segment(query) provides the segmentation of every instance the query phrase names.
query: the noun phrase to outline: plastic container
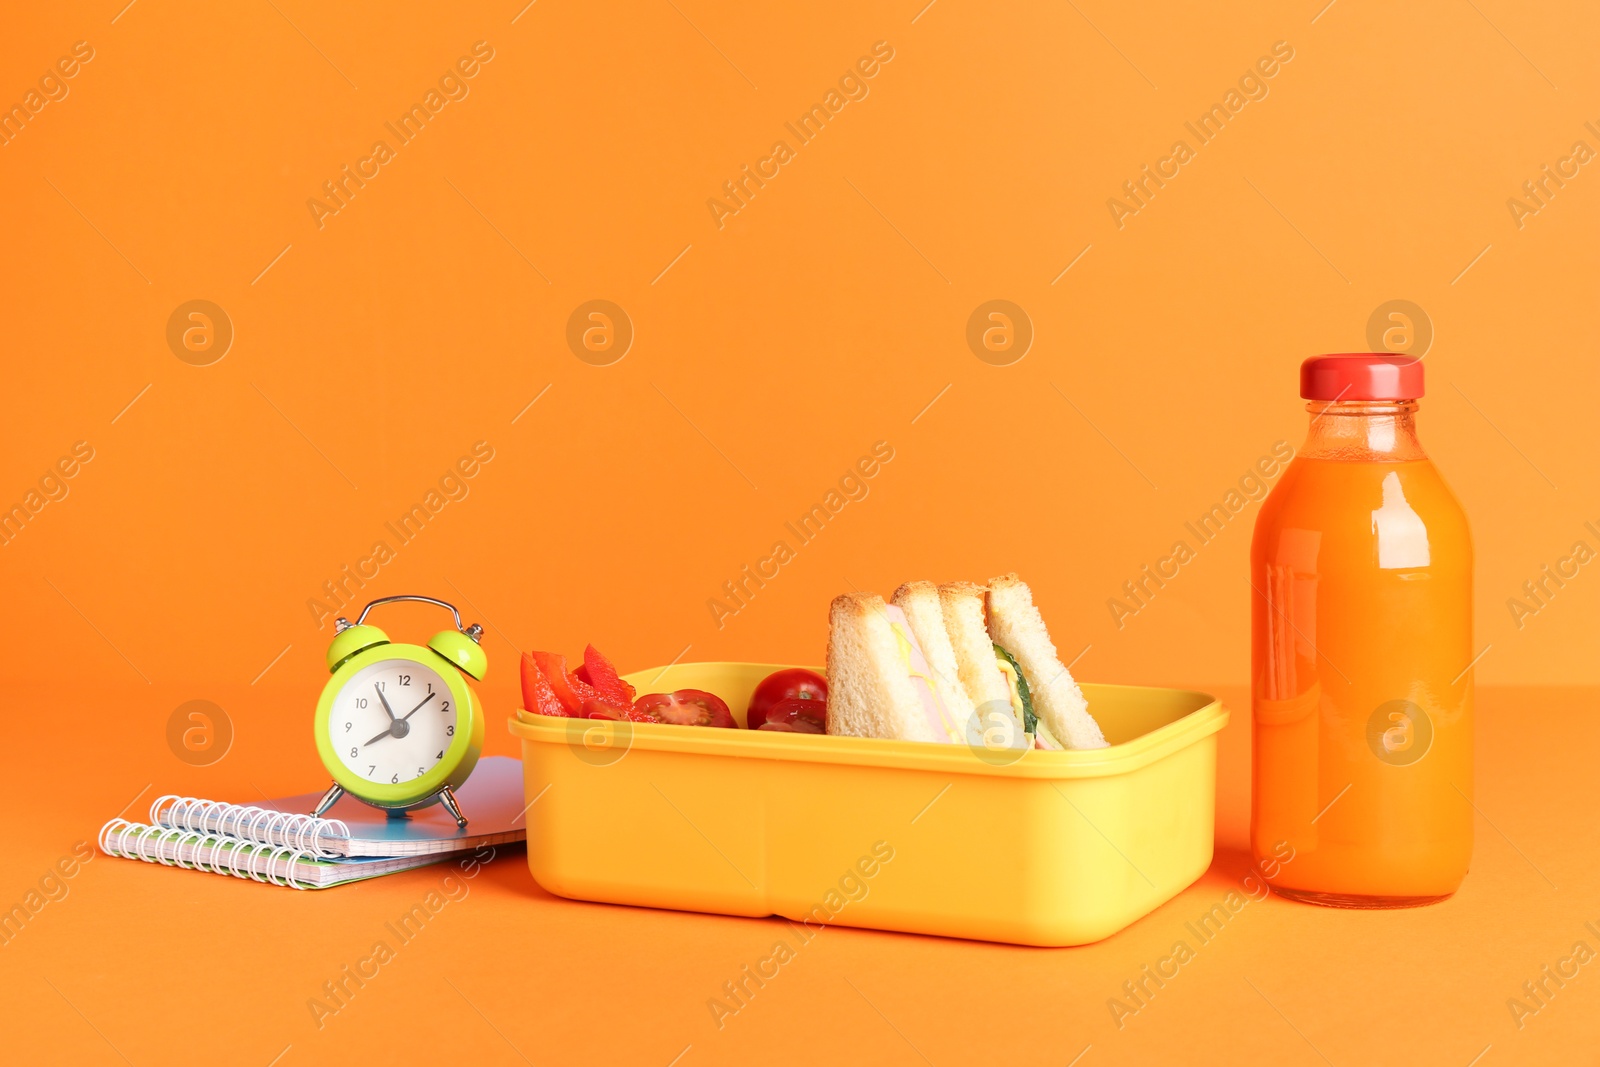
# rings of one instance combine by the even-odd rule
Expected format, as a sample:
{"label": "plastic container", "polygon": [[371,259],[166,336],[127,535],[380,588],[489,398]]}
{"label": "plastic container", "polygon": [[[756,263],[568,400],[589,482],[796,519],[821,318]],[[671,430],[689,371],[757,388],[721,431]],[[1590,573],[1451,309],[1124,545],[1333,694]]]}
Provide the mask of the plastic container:
{"label": "plastic container", "polygon": [[[545,890],[575,899],[756,917],[780,915],[814,928],[831,924],[1045,946],[1091,943],[1121,930],[1194,883],[1212,860],[1216,737],[1229,713],[1208,694],[1181,690],[1086,684],[1082,689],[1111,746],[1096,751],[979,753],[962,746],[857,738],[553,718],[520,711],[509,730],[522,741],[530,871]],[[628,675],[642,693],[697,687],[722,696],[742,723],[752,689],[779,664],[690,663]]]}

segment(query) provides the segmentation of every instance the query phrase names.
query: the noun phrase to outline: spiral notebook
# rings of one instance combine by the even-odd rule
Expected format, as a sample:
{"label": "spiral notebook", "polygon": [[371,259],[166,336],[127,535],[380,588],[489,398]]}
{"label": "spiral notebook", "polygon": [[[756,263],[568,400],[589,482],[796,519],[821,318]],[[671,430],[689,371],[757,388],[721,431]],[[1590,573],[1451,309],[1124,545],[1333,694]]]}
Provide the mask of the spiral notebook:
{"label": "spiral notebook", "polygon": [[441,805],[422,809],[396,819],[346,794],[321,819],[310,815],[322,794],[311,793],[267,801],[260,805],[242,805],[169,795],[152,803],[147,824],[114,818],[100,829],[99,846],[110,855],[301,888],[322,888],[435,863],[467,850],[526,838],[521,762],[507,757],[485,757],[455,795],[469,823],[462,829]]}

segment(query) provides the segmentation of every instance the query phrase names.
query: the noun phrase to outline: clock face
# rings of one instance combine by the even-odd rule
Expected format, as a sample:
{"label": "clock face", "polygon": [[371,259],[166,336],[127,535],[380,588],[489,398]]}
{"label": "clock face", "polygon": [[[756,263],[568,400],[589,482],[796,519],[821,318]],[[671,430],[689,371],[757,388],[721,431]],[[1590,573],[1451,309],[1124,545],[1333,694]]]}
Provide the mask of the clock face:
{"label": "clock face", "polygon": [[336,695],[328,716],[328,732],[333,748],[347,768],[361,778],[374,783],[397,784],[416,779],[434,769],[452,744],[457,726],[457,706],[451,690],[439,674],[414,660],[390,659],[371,663],[357,672]]}

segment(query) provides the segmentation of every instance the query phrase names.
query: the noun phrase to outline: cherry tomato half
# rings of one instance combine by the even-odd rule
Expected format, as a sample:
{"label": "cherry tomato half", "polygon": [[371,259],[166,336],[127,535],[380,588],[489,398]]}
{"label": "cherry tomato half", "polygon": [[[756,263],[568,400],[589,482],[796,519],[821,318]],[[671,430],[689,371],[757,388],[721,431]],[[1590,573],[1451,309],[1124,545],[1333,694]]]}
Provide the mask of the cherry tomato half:
{"label": "cherry tomato half", "polygon": [[791,698],[777,702],[768,710],[765,721],[755,728],[762,730],[818,734],[825,734],[827,709],[825,700]]}
{"label": "cherry tomato half", "polygon": [[752,695],[747,715],[747,726],[755,730],[768,720],[771,709],[781,701],[793,699],[826,702],[828,692],[826,680],[816,672],[801,668],[791,668],[775,672],[762,680]]}
{"label": "cherry tomato half", "polygon": [[693,689],[684,689],[668,693],[649,694],[639,698],[634,704],[631,718],[637,721],[728,728],[738,728],[724,700],[711,693]]}

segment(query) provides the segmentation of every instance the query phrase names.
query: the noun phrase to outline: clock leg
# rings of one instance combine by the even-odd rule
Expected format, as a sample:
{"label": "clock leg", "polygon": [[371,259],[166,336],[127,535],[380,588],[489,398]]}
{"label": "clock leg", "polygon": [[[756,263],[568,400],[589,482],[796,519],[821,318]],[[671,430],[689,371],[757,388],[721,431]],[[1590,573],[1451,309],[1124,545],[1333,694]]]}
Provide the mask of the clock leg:
{"label": "clock leg", "polygon": [[345,790],[335,782],[323,796],[312,813],[312,817],[320,817],[332,807],[344,794]]}
{"label": "clock leg", "polygon": [[439,798],[440,802],[455,819],[460,829],[465,829],[467,825],[467,820],[462,813],[450,787],[446,786],[440,791]]}

